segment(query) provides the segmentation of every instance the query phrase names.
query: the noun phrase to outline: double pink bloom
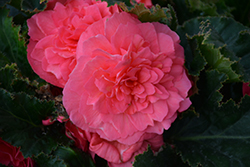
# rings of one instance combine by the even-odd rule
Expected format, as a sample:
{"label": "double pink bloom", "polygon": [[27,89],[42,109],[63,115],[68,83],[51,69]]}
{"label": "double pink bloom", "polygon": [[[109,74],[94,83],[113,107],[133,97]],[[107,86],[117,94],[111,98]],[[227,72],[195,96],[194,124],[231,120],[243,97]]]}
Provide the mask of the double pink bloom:
{"label": "double pink bloom", "polygon": [[51,4],[46,11],[36,14],[28,21],[30,40],[28,47],[28,59],[35,72],[42,78],[50,83],[63,88],[63,103],[73,124],[68,129],[68,136],[76,141],[77,146],[85,150],[87,145],[83,141],[89,141],[89,149],[92,154],[97,154],[107,160],[111,166],[119,165],[130,166],[134,156],[146,150],[149,143],[156,152],[163,143],[161,134],[170,127],[172,122],[177,118],[177,111],[181,112],[187,109],[191,103],[187,96],[191,85],[184,68],[184,50],[179,44],[179,36],[167,26],[159,23],[142,23],[135,17],[127,13],[119,11],[117,6],[107,7],[107,2],[100,2],[81,0],[70,0]]}

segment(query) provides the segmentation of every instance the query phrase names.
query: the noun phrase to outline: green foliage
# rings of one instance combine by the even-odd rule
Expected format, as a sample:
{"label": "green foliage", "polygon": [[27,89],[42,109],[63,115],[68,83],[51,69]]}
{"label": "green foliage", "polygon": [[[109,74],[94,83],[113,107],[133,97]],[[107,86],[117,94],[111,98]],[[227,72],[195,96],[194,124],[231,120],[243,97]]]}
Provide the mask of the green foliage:
{"label": "green foliage", "polygon": [[27,77],[31,77],[31,79],[34,75],[34,74],[27,60],[27,54],[25,44],[25,42],[22,38],[21,40],[19,35],[20,27],[21,26],[15,27],[12,24],[12,19],[7,17],[8,13],[8,10],[6,10],[2,9],[1,11],[0,9],[0,28],[1,26],[0,33],[0,52],[5,61],[9,64],[14,63],[16,63],[18,67],[18,70],[20,70],[21,74]]}
{"label": "green foliage", "polygon": [[88,155],[85,153],[81,151],[77,150],[73,150],[72,148],[64,146],[59,146],[58,148],[49,155],[42,153],[36,157],[32,158],[35,160],[39,167],[82,167],[95,167],[90,155]]}
{"label": "green foliage", "polygon": [[51,114],[55,110],[53,102],[41,101],[24,93],[10,93],[5,90],[0,89],[0,127],[1,131],[0,135],[5,141],[9,142],[15,146],[21,146],[21,150],[26,158],[27,156],[38,155],[40,152],[49,153],[54,149],[55,149],[60,141],[60,131],[58,126],[56,130],[52,127],[44,129],[41,121]]}
{"label": "green foliage", "polygon": [[[202,17],[200,18],[196,18],[184,23],[182,27],[178,27],[177,31],[181,38],[181,44],[185,49],[186,62],[186,66],[189,70],[189,73],[193,75],[198,75],[200,70],[204,69],[204,65],[207,64],[206,69],[215,69],[228,75],[229,79],[229,82],[235,81],[239,81],[243,79],[246,82],[250,80],[249,73],[249,66],[247,65],[250,61],[249,56],[250,48],[245,46],[249,44],[249,33],[250,29],[238,23],[232,19],[224,17]],[[198,69],[197,64],[200,64],[199,68]]]}
{"label": "green foliage", "polygon": [[27,11],[32,11],[30,12],[35,11],[41,11],[45,9],[46,5],[47,4],[43,1],[44,2],[40,2],[40,0],[31,0],[33,1],[27,0],[22,0],[21,4],[22,10]]}
{"label": "green foliage", "polygon": [[250,165],[248,154],[250,145],[249,144],[250,138],[249,134],[250,130],[248,124],[250,120],[250,97],[246,96],[242,101],[240,105],[238,106],[231,100],[221,105],[222,106],[208,109],[204,108],[200,111],[198,116],[190,112],[183,115],[183,119],[178,119],[165,134],[165,138],[171,138],[178,151],[181,155],[183,160],[188,162],[191,166],[195,167],[199,164],[206,167],[215,166],[228,166],[232,167],[237,166],[246,167]]}
{"label": "green foliage", "polygon": [[227,16],[232,17],[232,15],[230,12],[232,11],[232,7],[227,6],[224,0],[169,0],[169,2],[174,8],[177,14],[178,18],[180,24],[182,24],[190,19],[197,17],[204,16]]}
{"label": "green foliage", "polygon": [[174,10],[172,6],[168,4],[168,8],[164,7],[165,8],[162,8],[158,5],[153,6],[151,9],[146,8],[143,3],[137,4],[133,7],[129,9],[128,8],[125,4],[126,3],[120,3],[119,5],[123,11],[131,13],[137,15],[139,20],[142,22],[157,22],[159,21],[166,24],[172,28],[172,29],[176,29],[178,23],[177,22],[177,18]]}
{"label": "green foliage", "polygon": [[250,96],[245,96],[239,105],[236,105],[234,101],[230,100],[225,103],[221,103],[223,95],[218,91],[222,88],[222,84],[226,79],[226,75],[213,70],[214,71],[202,72],[199,80],[196,86],[200,89],[199,93],[191,97],[195,111],[184,112],[181,117],[173,123],[170,129],[164,133],[164,138],[174,145],[178,153],[180,153],[184,162],[188,162],[192,166],[198,166],[199,163],[203,166],[233,166],[249,166],[248,153],[250,145],[249,144],[250,139],[249,134],[250,130],[247,125],[250,120]]}
{"label": "green foliage", "polygon": [[50,156],[46,154],[43,153],[38,156],[39,157],[34,158],[34,159],[36,163],[39,167],[67,167],[67,165],[62,161],[64,160],[61,160],[54,156]]}
{"label": "green foliage", "polygon": [[0,7],[2,7],[11,0],[0,0]]}
{"label": "green foliage", "polygon": [[28,79],[29,78],[24,79],[21,77],[17,75],[19,74],[18,72],[16,64],[10,64],[12,65],[7,65],[4,67],[0,68],[0,88],[2,88],[10,92],[24,92],[31,95],[35,95],[35,91],[33,90],[37,87],[34,85],[32,85]]}
{"label": "green foliage", "polygon": [[154,167],[186,167],[190,166],[184,163],[183,163],[180,157],[181,156],[177,156],[173,149],[172,150],[171,146],[168,145],[163,147],[163,150],[159,151],[157,154],[157,156],[155,155],[154,154],[150,148],[149,146],[147,151],[146,151],[142,154],[138,155],[135,157],[135,161],[133,165],[135,167],[143,167],[147,166]]}
{"label": "green foliage", "polygon": [[67,165],[73,167],[75,166],[80,167],[93,167],[95,166],[92,160],[90,155],[79,150],[73,150],[72,148],[63,146],[61,146],[52,154],[58,157],[60,159],[64,160]]}
{"label": "green foliage", "polygon": [[233,15],[235,19],[236,20],[249,27],[250,25],[250,1],[248,0],[241,0],[240,3],[238,1],[232,0],[224,0],[225,4],[230,7],[232,8],[232,12],[231,12]]}

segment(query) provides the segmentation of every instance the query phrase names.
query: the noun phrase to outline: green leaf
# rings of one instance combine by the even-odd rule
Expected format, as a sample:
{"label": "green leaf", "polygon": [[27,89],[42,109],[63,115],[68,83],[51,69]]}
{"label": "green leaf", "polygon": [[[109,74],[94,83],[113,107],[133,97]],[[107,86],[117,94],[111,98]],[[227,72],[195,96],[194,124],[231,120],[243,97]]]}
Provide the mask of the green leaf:
{"label": "green leaf", "polygon": [[56,157],[47,155],[43,153],[38,156],[39,157],[34,158],[34,159],[36,163],[39,167],[67,167],[67,165],[63,162],[64,161],[59,159]]}
{"label": "green leaf", "polygon": [[164,139],[168,141],[174,145],[177,151],[182,157],[183,161],[187,162],[194,167],[200,164],[205,167],[216,166],[214,167],[227,166],[249,166],[247,155],[249,151],[250,144],[250,138],[249,134],[250,130],[247,125],[250,120],[250,97],[248,96],[244,97],[238,107],[232,99],[225,103],[220,103],[223,97],[219,90],[223,87],[223,83],[227,80],[226,74],[214,70],[211,71],[202,71],[198,82],[196,83],[199,90],[198,94],[191,96],[192,106],[195,110],[194,111],[184,112],[171,126],[171,128],[164,133]]}
{"label": "green leaf", "polygon": [[[249,73],[249,68],[247,64],[250,60],[250,48],[246,47],[249,43],[249,33],[250,29],[238,23],[231,18],[221,17],[202,17],[193,19],[185,23],[182,27],[178,27],[177,33],[180,35],[182,41],[181,44],[185,49],[186,63],[186,67],[190,70],[190,74],[196,74],[204,68],[197,68],[193,62],[197,56],[197,54],[199,58],[199,53],[206,61],[207,65],[207,69],[215,69],[228,75],[230,82],[236,81],[240,81],[242,79],[246,82],[250,80]],[[205,64],[202,60],[197,64]]]}
{"label": "green leaf", "polygon": [[111,5],[119,4],[119,6],[122,6],[126,8],[131,6],[131,1],[129,0],[100,0],[108,3],[108,6],[113,6]]}
{"label": "green leaf", "polygon": [[24,40],[19,38],[19,33],[20,27],[13,27],[12,23],[12,19],[7,17],[8,13],[8,10],[3,9],[1,10],[0,11],[0,25],[1,29],[0,30],[0,52],[4,57],[5,61],[8,61],[9,64],[14,63],[16,63],[18,67],[22,74],[28,77],[32,77],[35,75],[34,74],[28,62],[27,58],[27,54]]}
{"label": "green leaf", "polygon": [[198,116],[190,112],[183,114],[182,118],[177,120],[165,134],[165,138],[172,139],[172,141],[181,155],[183,160],[188,162],[193,167],[197,166],[199,164],[205,167],[212,167],[210,166],[219,167],[224,166],[233,167],[237,166],[242,167],[248,167],[250,164],[249,158],[250,138],[250,129],[248,125],[250,120],[250,97],[246,95],[238,106],[231,100],[223,104],[219,107],[215,107],[212,109],[203,108],[204,112],[200,112]]}
{"label": "green leaf", "polygon": [[30,95],[34,95],[37,93],[35,92],[36,86],[31,85],[29,80],[27,79],[28,78],[24,79],[18,76],[18,73],[16,64],[11,64],[13,65],[6,65],[5,67],[1,68],[0,69],[0,87],[7,90],[7,91],[12,92],[24,92]]}
{"label": "green leaf", "polygon": [[139,20],[142,22],[156,22],[161,20],[162,19],[171,19],[170,9],[166,8],[162,8],[158,5],[154,6],[150,9],[147,8],[143,5],[145,4],[139,3],[141,4],[136,4],[132,9],[128,10],[128,9],[124,4],[120,4],[120,7],[126,12],[128,12],[137,15]]}
{"label": "green leaf", "polygon": [[174,10],[174,8],[169,4],[168,3],[168,8],[163,8],[166,16],[165,16],[158,21],[160,22],[167,25],[174,31],[176,31],[178,25],[178,21],[176,13]]}
{"label": "green leaf", "polygon": [[188,0],[189,6],[190,4],[190,9],[193,11],[198,10],[203,12],[203,15],[217,16],[218,14],[216,10],[216,7],[214,3],[206,3],[200,0]]}
{"label": "green leaf", "polygon": [[7,3],[11,1],[9,0],[0,0],[0,7],[2,7]]}
{"label": "green leaf", "polygon": [[36,95],[36,93],[35,89],[37,89],[36,85],[30,83],[30,81],[26,78],[27,79],[19,78],[15,78],[17,79],[13,80],[11,87],[12,87],[12,92],[24,92],[29,95]]}
{"label": "green leaf", "polygon": [[56,129],[52,126],[44,128],[41,121],[51,114],[55,110],[53,102],[41,101],[34,97],[29,96],[24,93],[14,93],[12,94],[0,88],[0,127],[1,131],[0,136],[5,140],[15,146],[21,146],[21,150],[25,157],[29,157],[33,155],[38,155],[40,152],[49,153],[56,148],[59,143],[64,135],[60,135],[60,126],[57,125]]}
{"label": "green leaf", "polygon": [[186,167],[190,166],[182,162],[181,158],[177,155],[169,145],[163,147],[163,151],[162,149],[157,155],[154,155],[154,154],[150,148],[149,146],[147,151],[146,151],[142,154],[138,155],[135,157],[135,161],[133,165],[135,167],[146,167],[144,166],[153,167]]}
{"label": "green leaf", "polygon": [[10,91],[12,91],[12,87],[11,85],[13,81],[17,76],[16,77],[17,73],[16,65],[14,64],[10,65],[6,65],[5,67],[1,68],[0,69],[0,87]]}
{"label": "green leaf", "polygon": [[[186,33],[188,30],[182,28],[178,27],[177,30],[178,35],[180,36],[181,41],[180,45],[181,44],[185,50],[184,55],[185,53],[185,66],[188,70],[188,73],[195,76],[198,76],[203,69],[204,69],[206,64],[207,64],[206,60],[199,49],[197,39],[200,37],[194,38],[190,38],[189,36],[187,41]],[[195,28],[196,27],[192,28],[195,29]]]}
{"label": "green leaf", "polygon": [[79,151],[81,150],[73,150],[72,148],[63,146],[60,146],[54,153],[53,151],[53,155],[57,156],[58,158],[62,160],[69,166],[75,167],[73,166],[82,167],[95,167],[95,166],[91,157],[91,156],[86,153],[82,152]]}
{"label": "green leaf", "polygon": [[198,94],[196,94],[190,97],[192,102],[193,106],[195,106],[195,111],[199,113],[199,112],[203,112],[207,110],[213,110],[213,108],[218,106],[223,97],[219,91],[222,87],[223,85],[221,84],[227,80],[227,78],[226,74],[222,73],[217,72],[219,71],[213,70],[211,71],[203,71],[200,76],[198,83],[197,81],[197,86],[199,90]]}
{"label": "green leaf", "polygon": [[248,0],[241,0],[240,3],[238,1],[232,0],[224,0],[225,4],[229,6],[233,9],[232,12],[232,13],[234,16],[235,20],[236,20],[247,26],[250,26],[250,17],[249,19],[250,11],[250,1]]}
{"label": "green leaf", "polygon": [[35,12],[40,11],[41,11],[45,9],[46,5],[46,3],[44,2],[40,2],[40,0],[31,0],[33,1],[27,0],[22,0],[21,5],[22,10],[27,11],[32,11],[30,12],[37,11]]}

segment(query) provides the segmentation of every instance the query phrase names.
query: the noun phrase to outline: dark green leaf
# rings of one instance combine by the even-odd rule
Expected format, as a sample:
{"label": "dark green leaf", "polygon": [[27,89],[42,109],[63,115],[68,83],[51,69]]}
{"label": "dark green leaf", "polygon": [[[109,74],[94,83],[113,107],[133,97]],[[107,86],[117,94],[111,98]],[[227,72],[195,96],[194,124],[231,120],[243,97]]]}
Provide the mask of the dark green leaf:
{"label": "dark green leaf", "polygon": [[17,79],[13,80],[11,87],[12,87],[12,92],[25,92],[25,93],[30,95],[34,95],[36,94],[35,90],[37,87],[35,85],[31,85],[30,81],[27,79],[19,78],[15,78]]}
{"label": "dark green leaf", "polygon": [[240,3],[238,1],[232,0],[224,0],[225,4],[229,6],[233,9],[232,14],[233,14],[235,19],[243,24],[247,26],[250,26],[250,1],[248,0],[241,0]]}
{"label": "dark green leaf", "polygon": [[242,101],[240,105],[238,106],[231,100],[219,107],[210,108],[210,109],[203,108],[204,112],[200,112],[198,116],[191,113],[190,112],[183,115],[182,119],[178,119],[165,134],[165,138],[171,138],[176,148],[181,154],[183,160],[188,162],[192,166],[194,167],[200,164],[205,167],[212,167],[210,166],[219,167],[223,166],[232,167],[246,167],[250,166],[249,156],[250,140],[250,129],[248,125],[250,120],[250,97],[246,96]]}
{"label": "dark green leaf", "polygon": [[126,5],[126,7],[130,7],[131,5],[131,1],[129,0],[101,0],[108,3],[108,6],[112,6],[113,5],[118,4],[125,7]]}
{"label": "dark green leaf", "polygon": [[178,24],[178,20],[175,12],[173,7],[169,4],[168,3],[168,8],[163,8],[164,11],[166,16],[164,16],[164,17],[160,19],[160,22],[167,25],[174,31],[176,31]]}
{"label": "dark green leaf", "polygon": [[22,10],[27,11],[32,11],[30,12],[35,11],[41,11],[45,9],[46,5],[46,3],[44,2],[40,2],[40,0],[31,0],[33,1],[27,0],[22,0],[21,6],[22,8]]}
{"label": "dark green leaf", "polygon": [[12,65],[9,66],[9,65],[4,66],[6,67],[0,68],[0,87],[5,89],[9,91],[12,91],[12,87],[11,85],[13,81],[16,77],[17,73],[16,65],[12,64]]}
{"label": "dark green leaf", "polygon": [[79,151],[81,150],[73,150],[72,148],[68,147],[61,146],[52,154],[58,157],[60,159],[64,160],[64,161],[68,166],[73,167],[75,166],[80,167],[95,167],[95,166],[91,157],[89,154],[82,152]]}
{"label": "dark green leaf", "polygon": [[0,7],[2,7],[7,3],[11,1],[9,0],[0,0]]}
{"label": "dark green leaf", "polygon": [[197,10],[203,12],[203,13],[200,14],[203,15],[217,16],[218,14],[216,10],[216,7],[214,3],[206,3],[201,0],[188,0],[189,8],[190,6],[191,11],[193,11]]}
{"label": "dark green leaf", "polygon": [[145,4],[139,3],[141,4],[137,4],[130,10],[128,10],[125,5],[123,5],[121,6],[124,11],[137,15],[139,20],[143,22],[156,22],[161,20],[162,19],[171,19],[170,9],[166,8],[162,8],[158,5],[154,6],[150,9],[147,8],[143,5]]}
{"label": "dark green leaf", "polygon": [[38,166],[39,167],[67,167],[67,165],[62,161],[64,160],[57,159],[59,158],[53,156],[49,156],[43,153],[38,156],[39,157],[34,158],[35,161]]}
{"label": "dark green leaf", "polygon": [[154,155],[154,154],[150,148],[142,154],[138,155],[135,157],[135,161],[133,165],[135,167],[147,167],[145,166],[152,167],[186,167],[190,166],[184,163],[183,163],[179,155],[177,155],[169,145],[165,146],[164,146],[163,150],[162,150],[156,155]]}
{"label": "dark green leaf", "polygon": [[194,107],[195,105],[196,112],[204,112],[205,108],[206,110],[210,109],[213,110],[213,108],[218,106],[223,97],[219,92],[223,85],[221,84],[226,81],[227,77],[224,73],[219,73],[219,72],[215,70],[211,70],[213,71],[202,72],[200,76],[198,83],[197,81],[197,86],[199,90],[198,94],[195,95],[191,97],[191,100]]}
{"label": "dark green leaf", "polygon": [[55,110],[53,102],[40,101],[34,97],[31,97],[24,93],[20,93],[12,94],[0,88],[0,127],[1,131],[0,136],[5,140],[15,146],[21,146],[21,150],[25,157],[28,157],[33,155],[37,155],[41,152],[49,153],[56,148],[62,136],[58,134],[60,131],[59,125],[56,130],[53,130],[53,126],[44,128],[42,125],[42,120],[49,116]]}
{"label": "dark green leaf", "polygon": [[[247,65],[250,60],[250,56],[248,56],[250,52],[250,48],[248,47],[249,43],[249,32],[250,30],[246,27],[234,21],[233,19],[224,17],[204,17],[200,18],[196,18],[184,23],[183,27],[179,27],[177,31],[180,36],[182,41],[181,44],[185,48],[186,62],[186,66],[189,70],[191,74],[197,75],[197,72],[203,68],[195,68],[197,63],[192,63],[199,54],[204,57],[208,64],[207,69],[215,69],[228,75],[230,82],[235,81],[239,81],[241,76],[246,83],[249,79],[250,81],[249,68]],[[200,62],[197,64],[205,64]]]}
{"label": "dark green leaf", "polygon": [[13,27],[12,23],[12,19],[7,17],[8,13],[8,10],[6,10],[2,9],[1,11],[0,9],[0,28],[1,26],[0,33],[0,53],[5,57],[5,61],[8,61],[9,65],[11,63],[16,63],[18,67],[22,74],[23,75],[30,77],[34,76],[34,74],[27,60],[27,54],[24,40],[19,38],[19,33],[20,27]]}

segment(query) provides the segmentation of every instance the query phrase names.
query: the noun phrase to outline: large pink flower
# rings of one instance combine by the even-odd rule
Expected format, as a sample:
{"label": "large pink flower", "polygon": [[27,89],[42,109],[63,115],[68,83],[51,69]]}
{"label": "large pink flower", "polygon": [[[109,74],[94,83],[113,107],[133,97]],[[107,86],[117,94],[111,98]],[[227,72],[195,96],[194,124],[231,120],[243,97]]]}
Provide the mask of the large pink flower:
{"label": "large pink flower", "polygon": [[187,109],[191,103],[187,95],[191,85],[184,68],[184,50],[179,44],[179,36],[167,26],[159,23],[142,23],[129,14],[125,13],[116,13],[106,21],[101,20],[93,24],[82,34],[78,43],[77,52],[78,62],[75,69],[71,74],[63,92],[63,103],[69,115],[71,121],[81,129],[96,133],[102,138],[109,141],[117,140],[118,142],[129,145],[137,142],[144,133],[151,133],[162,134],[164,129],[168,129],[177,116],[177,111],[183,111]]}
{"label": "large pink flower", "polygon": [[21,167],[33,167],[33,160],[32,162],[31,158],[24,158],[22,152],[20,152],[20,148],[15,147],[10,144],[6,142],[0,138],[0,164],[2,164],[6,166]]}
{"label": "large pink flower", "polygon": [[83,130],[77,127],[69,121],[66,124],[66,132],[67,136],[74,140],[77,147],[81,148],[84,152],[88,150],[87,146],[86,141],[89,141],[89,151],[92,155],[93,156],[96,154],[101,157],[108,161],[110,167],[121,166],[126,167],[131,167],[135,156],[142,153],[147,150],[148,145],[150,145],[152,150],[154,151],[158,151],[160,147],[164,144],[162,135],[152,134],[146,133],[135,143],[131,145],[127,145],[120,143],[116,141],[108,141],[104,139],[100,138],[100,136],[96,133],[91,133]]}
{"label": "large pink flower", "polygon": [[[86,29],[90,25],[97,21],[108,17],[118,10],[117,6],[108,7],[106,2],[87,0],[58,0],[58,3],[54,0],[48,3],[47,10],[34,15],[27,22],[29,29],[30,42],[29,42],[27,51],[28,53],[28,61],[35,72],[43,79],[52,84],[60,87],[64,87],[69,75],[76,65],[75,52],[76,54],[76,47],[80,36]],[[48,10],[52,8],[54,10]]]}

